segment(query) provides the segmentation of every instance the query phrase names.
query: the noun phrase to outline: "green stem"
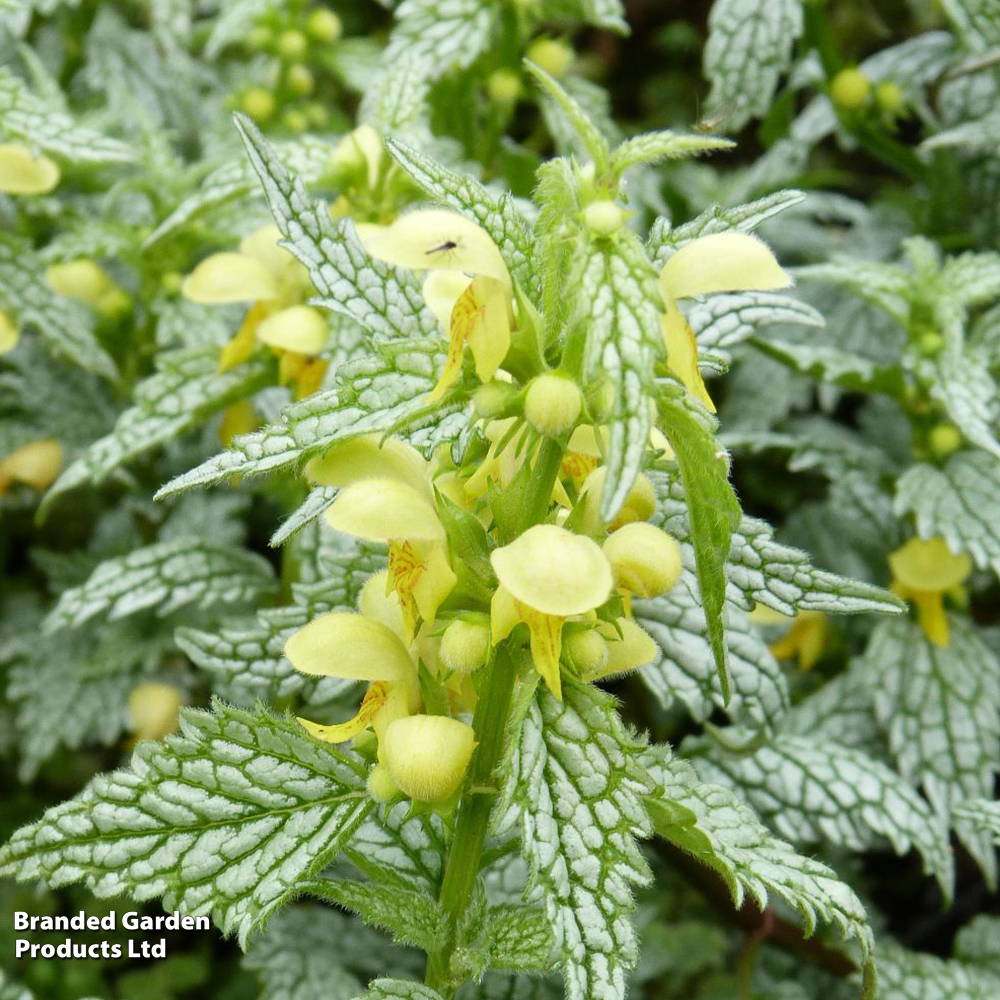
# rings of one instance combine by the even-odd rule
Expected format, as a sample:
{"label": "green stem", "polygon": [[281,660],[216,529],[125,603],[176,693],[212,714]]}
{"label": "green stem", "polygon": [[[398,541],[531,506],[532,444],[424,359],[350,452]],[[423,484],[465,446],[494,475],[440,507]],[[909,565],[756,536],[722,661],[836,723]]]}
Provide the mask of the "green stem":
{"label": "green stem", "polygon": [[[455,948],[457,928],[471,900],[478,875],[493,801],[493,795],[467,794],[461,802],[440,892],[439,900],[448,918],[448,936],[445,946],[439,951],[428,955],[425,982],[432,988],[451,991],[448,985],[450,960]],[[507,648],[500,646],[491,664],[477,703],[473,721],[477,745],[469,770],[469,784],[473,787],[491,784],[503,749],[505,729],[514,686],[514,666]]]}

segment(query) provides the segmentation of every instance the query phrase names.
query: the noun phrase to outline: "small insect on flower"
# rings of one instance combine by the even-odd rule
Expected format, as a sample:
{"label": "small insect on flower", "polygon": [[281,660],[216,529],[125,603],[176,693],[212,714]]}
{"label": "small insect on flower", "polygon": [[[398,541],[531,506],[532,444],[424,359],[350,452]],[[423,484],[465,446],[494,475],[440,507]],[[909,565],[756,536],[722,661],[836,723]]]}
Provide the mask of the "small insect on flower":
{"label": "small insect on flower", "polygon": [[448,334],[449,348],[446,363],[430,398],[439,399],[461,376],[465,345],[470,347],[478,378],[486,384],[494,377],[510,347],[513,317],[512,281],[499,249],[487,233],[474,223],[456,213],[438,209],[425,209],[404,214],[388,226],[358,225],[358,235],[366,249],[374,257],[421,273],[427,272],[423,287],[425,300]]}

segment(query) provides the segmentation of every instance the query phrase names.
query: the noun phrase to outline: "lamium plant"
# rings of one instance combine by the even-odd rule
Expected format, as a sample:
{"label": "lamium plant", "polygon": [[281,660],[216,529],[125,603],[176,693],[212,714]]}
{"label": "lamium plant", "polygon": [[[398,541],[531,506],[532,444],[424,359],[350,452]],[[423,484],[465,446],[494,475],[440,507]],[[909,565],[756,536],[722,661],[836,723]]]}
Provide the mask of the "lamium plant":
{"label": "lamium plant", "polygon": [[33,3],[9,13],[0,3],[0,620],[0,914],[171,910],[213,922],[155,966],[0,960],[0,999],[523,1000],[987,1000],[1000,994],[997,844],[1000,840],[1000,615],[1000,252],[980,208],[1000,191],[995,143],[1000,17],[969,0],[910,6],[905,35],[877,53],[860,44],[854,3],[724,0],[705,5],[708,107],[698,122],[685,65],[702,28],[612,0],[406,0],[378,5],[275,0]]}

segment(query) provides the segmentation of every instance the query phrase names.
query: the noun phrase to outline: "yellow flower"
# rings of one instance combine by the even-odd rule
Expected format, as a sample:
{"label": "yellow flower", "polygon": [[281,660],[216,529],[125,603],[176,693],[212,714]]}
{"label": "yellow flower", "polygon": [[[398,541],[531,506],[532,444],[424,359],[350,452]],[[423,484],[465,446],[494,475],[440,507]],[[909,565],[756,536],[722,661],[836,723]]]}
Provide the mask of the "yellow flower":
{"label": "yellow flower", "polygon": [[918,621],[929,641],[946,649],[950,641],[949,626],[943,603],[944,594],[964,581],[973,568],[969,555],[952,553],[944,539],[937,537],[925,540],[915,536],[888,556],[893,576],[892,590],[899,596],[914,603],[917,609]]}
{"label": "yellow flower", "polygon": [[798,611],[792,619],[759,604],[750,614],[751,620],[763,624],[778,624],[791,626],[783,637],[769,646],[772,655],[779,659],[797,658],[799,668],[805,672],[811,670],[822,656],[830,635],[830,626],[828,616],[823,612],[811,610]]}
{"label": "yellow flower", "polygon": [[154,682],[146,682],[138,685],[130,691],[127,706],[130,727],[136,741],[147,740],[158,740],[176,731],[179,723],[179,711],[184,700],[180,691],[171,685]]}
{"label": "yellow flower", "polygon": [[347,462],[335,451],[308,468],[321,482],[345,484],[325,515],[326,522],[336,530],[369,540],[389,542],[389,576],[387,586],[396,593],[402,611],[406,643],[411,643],[416,633],[418,620],[433,621],[438,608],[458,581],[448,562],[445,532],[434,507],[429,481],[429,467],[417,453],[409,454],[405,445],[381,448],[370,440],[348,444],[355,459],[367,465],[375,477],[354,480]]}
{"label": "yellow flower", "polygon": [[492,641],[494,645],[507,636],[519,622],[527,623],[534,666],[555,697],[561,699],[561,682],[559,666],[562,627],[567,619],[591,612],[607,600],[613,584],[611,567],[601,550],[592,540],[555,525],[543,524],[530,528],[507,546],[496,549],[490,557],[500,585],[491,602]]}
{"label": "yellow flower", "polygon": [[23,484],[42,494],[57,477],[61,469],[63,457],[60,445],[54,439],[45,439],[32,442],[16,450],[0,462],[0,496],[4,495],[16,481]]}
{"label": "yellow flower", "polygon": [[668,355],[667,368],[712,412],[716,412],[698,368],[697,343],[690,326],[677,304],[678,299],[718,292],[777,289],[790,286],[793,280],[780,266],[769,248],[754,236],[737,232],[727,232],[701,237],[682,247],[669,258],[659,274],[660,289],[666,308],[660,323]]}
{"label": "yellow flower", "polygon": [[429,271],[422,291],[429,308],[438,318],[448,333],[449,347],[446,363],[430,398],[439,399],[460,377],[465,346],[469,345],[480,381],[487,382],[492,379],[510,347],[512,308],[512,281],[499,250],[487,233],[474,223],[456,213],[440,209],[423,209],[404,214],[388,226],[358,225],[358,235],[370,256],[419,272]]}
{"label": "yellow flower", "polygon": [[0,355],[11,350],[17,345],[20,336],[19,329],[6,313],[0,310]]}
{"label": "yellow flower", "polygon": [[29,147],[21,143],[9,142],[0,144],[0,192],[7,194],[20,195],[46,194],[56,187],[60,178],[60,171],[58,165],[46,156],[33,154]]}
{"label": "yellow flower", "polygon": [[386,624],[352,612],[337,611],[320,616],[292,635],[286,642],[285,654],[296,670],[309,675],[369,681],[370,685],[357,714],[346,722],[335,725],[321,725],[302,718],[298,720],[311,734],[326,742],[339,743],[352,739],[370,725],[381,741],[388,724],[417,710],[420,704],[420,693],[416,667],[409,651],[397,634]]}
{"label": "yellow flower", "polygon": [[300,397],[319,387],[327,365],[317,359],[326,342],[328,333],[326,320],[318,310],[303,304],[313,291],[306,270],[289,252],[279,245],[281,235],[276,226],[265,226],[241,241],[239,252],[225,252],[213,254],[201,261],[182,283],[181,292],[189,300],[201,304],[251,303],[240,329],[221,351],[219,370],[225,371],[249,359],[258,342],[269,345],[281,358],[281,382],[297,381]]}

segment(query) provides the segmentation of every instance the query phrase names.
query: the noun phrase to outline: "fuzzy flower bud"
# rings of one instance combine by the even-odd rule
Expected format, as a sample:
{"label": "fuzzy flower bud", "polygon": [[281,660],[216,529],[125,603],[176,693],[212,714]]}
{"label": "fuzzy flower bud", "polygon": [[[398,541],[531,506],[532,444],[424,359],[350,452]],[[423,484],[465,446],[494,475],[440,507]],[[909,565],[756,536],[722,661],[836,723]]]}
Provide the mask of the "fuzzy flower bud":
{"label": "fuzzy flower bud", "polygon": [[387,767],[383,764],[377,764],[369,773],[367,780],[367,789],[370,795],[378,802],[387,803],[399,796],[400,790],[393,779]]}
{"label": "fuzzy flower bud", "polygon": [[247,115],[258,122],[265,121],[273,117],[276,110],[276,104],[274,96],[266,89],[262,87],[252,87],[245,92],[242,99],[242,108]]}
{"label": "fuzzy flower bud", "polygon": [[905,103],[905,95],[898,84],[890,80],[885,80],[876,85],[874,92],[875,100],[879,108],[884,112],[890,115],[895,115],[903,110]]}
{"label": "fuzzy flower bud", "polygon": [[104,294],[113,288],[112,283],[104,271],[92,260],[82,258],[76,260],[50,265],[45,271],[45,281],[57,294],[82,301],[92,306],[96,307]]}
{"label": "fuzzy flower bud", "polygon": [[305,28],[308,35],[317,41],[328,44],[336,42],[342,37],[343,29],[341,20],[334,12],[324,8],[318,8],[311,12],[306,21]]}
{"label": "fuzzy flower bud", "polygon": [[547,38],[540,38],[531,43],[527,51],[527,58],[555,77],[560,77],[568,70],[574,59],[575,54],[571,46],[560,40]]}
{"label": "fuzzy flower bud", "polygon": [[529,423],[541,433],[551,437],[561,437],[574,428],[581,411],[582,396],[576,383],[567,378],[552,374],[544,374],[535,378],[528,387],[525,399],[525,416]]}
{"label": "fuzzy flower bud", "polygon": [[395,720],[388,726],[380,745],[389,773],[402,792],[412,799],[425,802],[440,802],[448,799],[457,791],[464,777],[475,746],[474,732],[471,726],[459,721],[442,716],[415,715]]}
{"label": "fuzzy flower bud", "polygon": [[313,92],[315,85],[315,80],[311,71],[303,64],[296,63],[289,67],[287,75],[287,81],[290,89],[300,96],[308,96]]}
{"label": "fuzzy flower bud", "polygon": [[490,628],[488,623],[458,619],[450,624],[442,635],[439,656],[442,663],[448,670],[458,673],[469,674],[480,668],[486,661],[490,646]]}
{"label": "fuzzy flower bud", "polygon": [[622,208],[613,201],[606,199],[602,199],[587,205],[583,212],[583,221],[588,230],[596,236],[609,237],[616,233],[624,224],[625,218]]}
{"label": "fuzzy flower bud", "polygon": [[682,567],[680,550],[675,540],[659,528],[646,522],[635,522],[626,525],[615,532],[604,542],[603,551],[613,568],[617,586],[641,598],[652,598],[668,591],[678,582]]}
{"label": "fuzzy flower bud", "polygon": [[567,636],[564,643],[566,651],[571,661],[580,672],[581,676],[588,677],[601,675],[607,665],[609,657],[609,649],[607,641],[595,630],[589,629],[584,631],[574,631]]}
{"label": "fuzzy flower bud", "polygon": [[277,40],[277,51],[283,57],[289,59],[297,59],[304,55],[308,46],[307,38],[302,32],[292,29],[281,32]]}
{"label": "fuzzy flower bud", "polygon": [[871,91],[871,83],[868,77],[858,68],[847,68],[840,71],[833,79],[830,86],[830,95],[834,103],[841,108],[847,110],[857,110],[866,104],[869,99]]}
{"label": "fuzzy flower bud", "polygon": [[928,442],[932,453],[936,458],[943,459],[957,450],[962,446],[963,440],[961,433],[955,426],[949,423],[939,423],[932,428],[929,434]]}
{"label": "fuzzy flower bud", "polygon": [[506,69],[499,69],[492,73],[487,82],[487,90],[491,100],[499,104],[510,104],[517,100],[522,90],[522,85],[519,76],[514,71]]}

